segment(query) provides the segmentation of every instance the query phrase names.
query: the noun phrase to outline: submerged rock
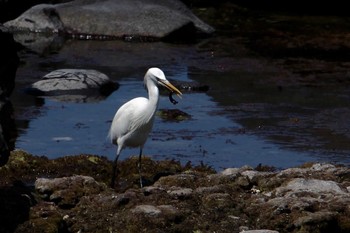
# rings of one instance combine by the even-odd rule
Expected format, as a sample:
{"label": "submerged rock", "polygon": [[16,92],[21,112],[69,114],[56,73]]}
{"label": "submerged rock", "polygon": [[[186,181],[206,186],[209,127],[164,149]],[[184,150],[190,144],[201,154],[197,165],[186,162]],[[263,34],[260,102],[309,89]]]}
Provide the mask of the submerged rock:
{"label": "submerged rock", "polygon": [[154,38],[176,37],[178,36],[187,37],[197,31],[204,33],[212,33],[214,29],[200,20],[182,3],[176,0],[166,0],[162,1],[148,0],[144,1],[138,0],[131,1],[125,0],[76,0],[67,3],[51,5],[49,4],[43,4],[35,6],[25,12],[16,19],[6,22],[4,25],[14,31],[45,32],[55,33],[62,32],[76,36],[79,38],[92,39],[106,36],[110,38],[124,38],[129,40],[135,37]]}
{"label": "submerged rock", "polygon": [[190,120],[191,119],[191,115],[178,109],[159,109],[159,112],[158,110],[157,115],[161,117],[163,120],[168,121],[173,121],[177,122],[186,120]]}

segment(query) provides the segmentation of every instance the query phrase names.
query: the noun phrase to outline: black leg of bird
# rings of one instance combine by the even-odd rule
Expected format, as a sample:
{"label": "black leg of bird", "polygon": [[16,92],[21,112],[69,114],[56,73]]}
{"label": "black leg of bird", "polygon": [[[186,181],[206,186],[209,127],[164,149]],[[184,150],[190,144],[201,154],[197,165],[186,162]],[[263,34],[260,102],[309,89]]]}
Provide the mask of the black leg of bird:
{"label": "black leg of bird", "polygon": [[142,168],[141,166],[142,152],[142,148],[140,148],[139,158],[138,165],[139,176],[140,182],[140,186],[142,189],[143,185],[141,172]]}
{"label": "black leg of bird", "polygon": [[120,154],[117,154],[115,159],[113,163],[112,175],[111,184],[110,184],[112,189],[113,187],[114,189],[115,184],[115,180],[117,175],[116,174],[117,170],[117,166],[119,155]]}

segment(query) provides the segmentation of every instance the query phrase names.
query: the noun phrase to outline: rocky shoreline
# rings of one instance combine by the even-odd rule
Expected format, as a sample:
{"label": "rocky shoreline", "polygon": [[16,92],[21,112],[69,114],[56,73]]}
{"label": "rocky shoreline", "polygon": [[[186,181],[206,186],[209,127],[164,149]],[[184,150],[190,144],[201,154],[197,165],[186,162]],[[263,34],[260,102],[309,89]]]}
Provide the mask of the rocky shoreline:
{"label": "rocky shoreline", "polygon": [[[350,232],[350,171],[348,167],[329,164],[305,164],[300,167],[277,171],[270,167],[260,166],[256,168],[249,167],[229,168],[223,171],[215,171],[206,165],[194,166],[190,164],[182,165],[176,161],[154,161],[147,157],[143,161],[143,174],[146,185],[142,190],[138,186],[138,176],[135,157],[120,162],[120,175],[117,188],[112,190],[108,185],[111,174],[111,161],[104,157],[92,155],[69,156],[51,160],[46,157],[34,156],[22,151],[12,151],[8,163],[0,168],[0,232],[58,232],[62,233],[79,232],[258,232],[286,232],[339,233]],[[219,14],[224,7],[218,10],[213,7],[206,10],[197,9],[198,15],[211,20],[221,34],[212,40],[213,45],[226,42],[221,35],[236,38],[243,34],[251,39],[245,45],[263,56],[275,58],[272,62],[277,63],[296,75],[282,75],[271,83],[281,83],[281,88],[288,85],[318,87],[333,85],[349,85],[348,71],[349,65],[348,21],[344,18],[331,21],[326,17],[313,17],[309,18],[275,15],[267,17],[256,17],[256,14],[226,4],[226,14]],[[224,15],[231,15],[232,19],[226,19]],[[229,63],[226,68],[220,63],[220,67],[230,69]],[[231,22],[235,22],[234,26],[226,26]],[[217,51],[226,54],[233,51]]]}
{"label": "rocky shoreline", "polygon": [[348,204],[350,200],[350,169],[344,166],[329,164],[305,164],[300,167],[276,171],[272,167],[259,166],[255,168],[250,167],[230,168],[217,172],[204,165],[199,166],[183,165],[175,161],[154,161],[147,157],[143,159],[144,166],[143,177],[149,184],[142,189],[138,187],[138,175],[136,167],[137,158],[132,157],[121,162],[118,186],[115,190],[108,187],[111,167],[111,161],[103,157],[92,155],[69,156],[53,160],[31,155],[23,151],[13,151],[8,164],[0,168],[1,179],[0,198],[1,209],[0,216],[0,232],[174,232],[343,232],[350,232],[350,210]]}

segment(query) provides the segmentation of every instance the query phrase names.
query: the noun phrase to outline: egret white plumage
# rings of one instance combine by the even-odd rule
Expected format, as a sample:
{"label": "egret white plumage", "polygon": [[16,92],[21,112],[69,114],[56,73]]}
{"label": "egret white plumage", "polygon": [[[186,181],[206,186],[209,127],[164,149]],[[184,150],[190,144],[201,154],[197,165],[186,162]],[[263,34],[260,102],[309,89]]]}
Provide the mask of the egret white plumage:
{"label": "egret white plumage", "polygon": [[152,128],[159,100],[159,92],[158,85],[164,86],[172,93],[174,93],[181,97],[182,93],[167,80],[162,70],[158,68],[150,68],[146,73],[144,77],[144,84],[148,92],[148,99],[144,97],[137,97],[127,102],[119,108],[115,115],[109,132],[109,136],[113,143],[117,145],[117,151],[113,166],[112,174],[111,187],[114,187],[118,159],[121,152],[125,147],[139,147],[140,149],[138,167],[140,178],[140,184],[142,188],[141,165],[142,150]]}

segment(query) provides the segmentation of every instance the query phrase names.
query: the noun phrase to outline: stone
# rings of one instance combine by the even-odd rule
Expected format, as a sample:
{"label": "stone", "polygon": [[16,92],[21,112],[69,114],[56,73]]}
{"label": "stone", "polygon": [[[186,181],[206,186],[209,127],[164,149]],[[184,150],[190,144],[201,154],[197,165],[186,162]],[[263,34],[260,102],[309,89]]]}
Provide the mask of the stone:
{"label": "stone", "polygon": [[96,182],[92,177],[79,175],[74,176],[50,179],[46,178],[40,178],[36,180],[35,184],[35,188],[37,191],[45,200],[53,202],[60,206],[72,207],[76,205],[79,201],[79,199],[85,195],[98,193],[106,189],[106,184]]}
{"label": "stone", "polygon": [[184,198],[188,198],[192,195],[193,191],[191,188],[185,188],[173,187],[171,191],[170,189],[168,192],[172,197],[183,199]]}
{"label": "stone", "polygon": [[110,81],[107,75],[95,70],[75,69],[60,69],[51,72],[45,75],[41,80],[36,82],[32,84],[32,88],[45,93],[47,92],[60,91],[82,90],[99,88],[101,87]]}
{"label": "stone", "polygon": [[198,193],[200,195],[214,193],[218,193],[222,191],[223,191],[223,186],[215,185],[214,186],[204,187],[197,187],[199,188],[195,189],[195,193]]}
{"label": "stone", "polygon": [[50,96],[59,101],[70,102],[90,102],[95,101],[107,96],[118,88],[118,84],[111,81],[108,76],[96,70],[80,69],[59,69],[46,74],[42,79],[34,83],[30,87],[25,90],[27,94],[39,96]]}
{"label": "stone", "polygon": [[221,172],[222,175],[227,176],[235,176],[239,175],[240,171],[240,169],[238,168],[228,168],[226,169]]}
{"label": "stone", "polygon": [[134,209],[130,210],[134,213],[139,214],[144,214],[150,216],[156,216],[160,214],[161,214],[162,211],[158,208],[156,206],[150,205],[138,205]]}
{"label": "stone", "polygon": [[345,194],[345,191],[339,187],[339,186],[336,182],[323,180],[313,179],[296,178],[288,182],[286,186],[283,186],[276,189],[276,195],[279,196],[284,195],[288,193],[292,195],[298,192],[307,192],[314,193],[318,195],[321,195],[322,193],[341,194]]}
{"label": "stone", "polygon": [[17,18],[7,22],[4,25],[13,31],[48,32],[54,33],[61,32],[67,33],[71,35],[77,35],[78,38],[92,39],[106,36],[110,38],[122,38],[130,40],[134,37],[163,38],[183,29],[185,36],[198,31],[205,33],[211,33],[215,30],[210,26],[206,24],[193,14],[181,1],[175,0],[166,0],[162,1],[150,0],[136,0],[132,1],[124,0],[76,0],[71,2],[53,5],[47,4],[43,4],[32,7]]}
{"label": "stone", "polygon": [[259,230],[244,230],[239,233],[278,233],[280,232],[273,230],[261,229]]}

